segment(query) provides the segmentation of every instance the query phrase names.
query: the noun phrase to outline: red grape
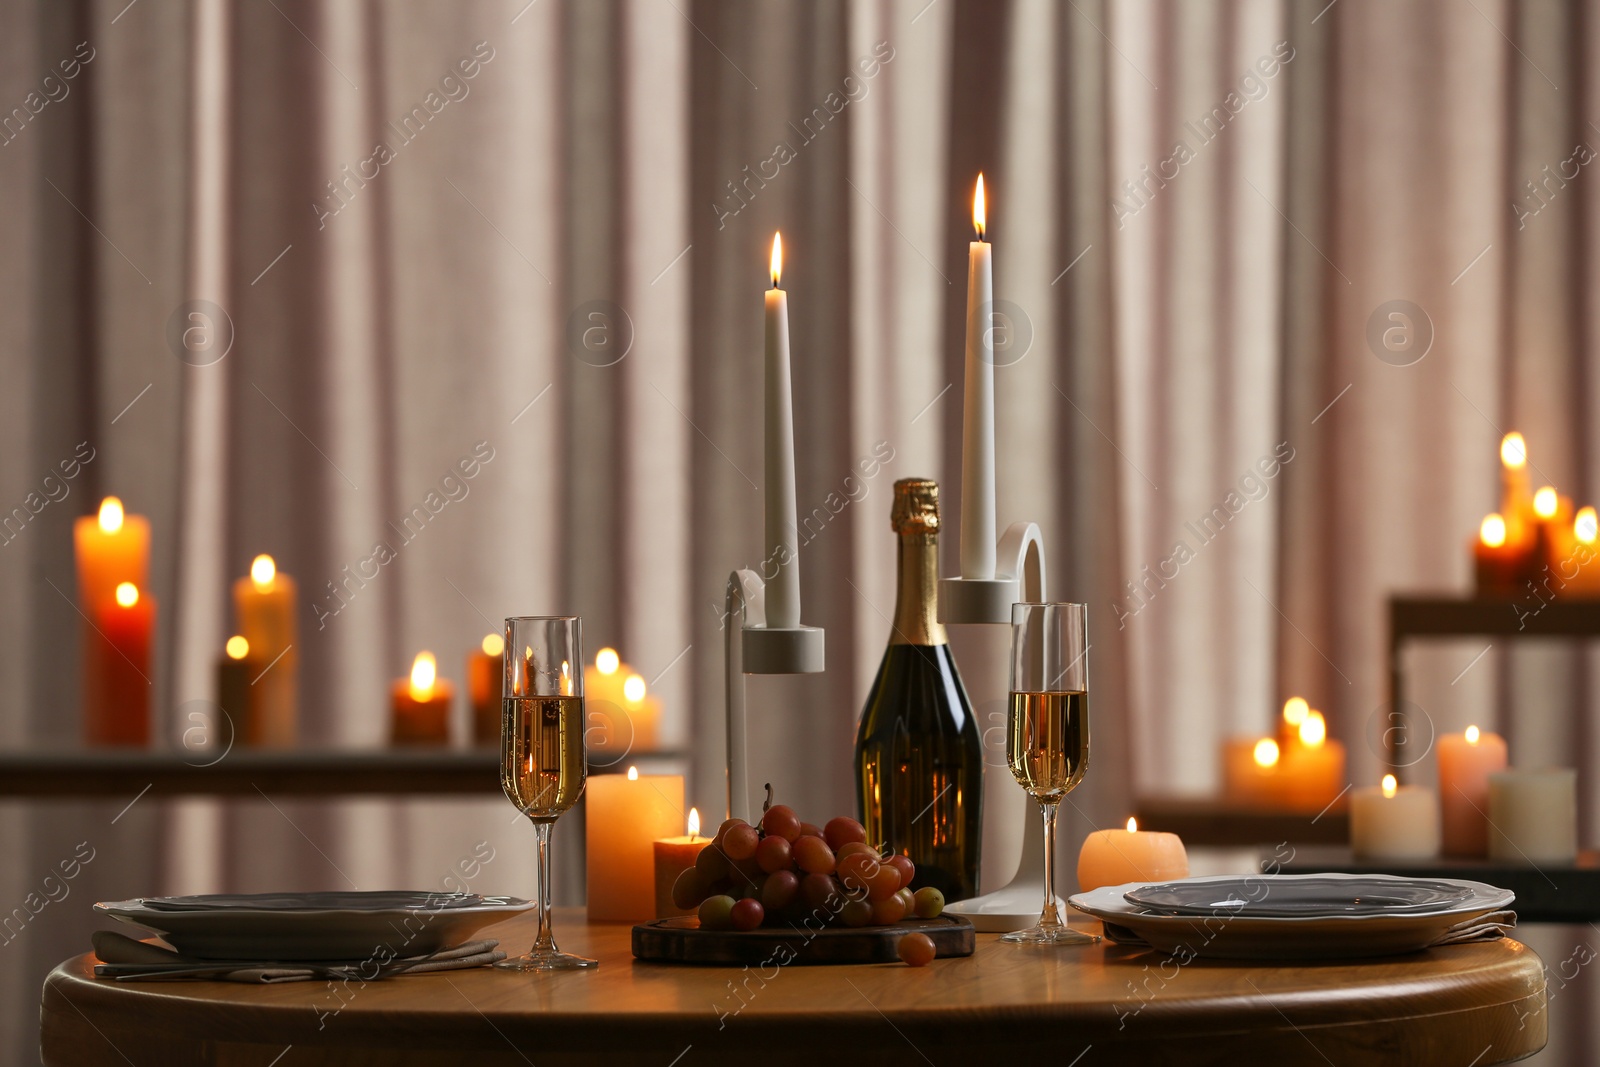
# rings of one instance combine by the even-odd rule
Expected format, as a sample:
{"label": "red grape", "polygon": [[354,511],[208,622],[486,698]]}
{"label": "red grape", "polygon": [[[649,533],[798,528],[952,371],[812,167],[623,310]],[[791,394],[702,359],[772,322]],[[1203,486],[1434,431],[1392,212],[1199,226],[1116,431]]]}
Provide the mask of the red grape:
{"label": "red grape", "polygon": [[759,899],[749,898],[738,900],[731,908],[729,917],[732,927],[737,930],[746,931],[754,930],[762,924],[765,912]]}
{"label": "red grape", "polygon": [[705,886],[697,870],[692,867],[682,872],[675,881],[672,890],[672,899],[675,907],[686,910],[696,908],[706,896]]}
{"label": "red grape", "polygon": [[748,879],[741,878],[736,881],[738,891],[732,894],[738,899],[757,899],[761,897],[767,875],[760,874]]}
{"label": "red grape", "polygon": [[723,850],[730,860],[747,860],[755,855],[760,839],[755,828],[741,823],[728,830],[723,839]]}
{"label": "red grape", "polygon": [[720,894],[706,898],[698,908],[698,915],[701,927],[708,930],[723,930],[731,927],[731,917],[736,901],[730,896]]}
{"label": "red grape", "polygon": [[901,937],[897,946],[899,958],[912,967],[923,967],[935,958],[936,948],[932,940],[925,934],[914,932]]}
{"label": "red grape", "polygon": [[900,872],[895,868],[887,864],[880,864],[871,876],[868,891],[868,898],[875,902],[894,895],[901,887]]}
{"label": "red grape", "polygon": [[730,871],[727,859],[714,844],[701,850],[696,859],[695,868],[702,876],[704,880],[708,884],[718,878],[725,877]]}
{"label": "red grape", "polygon": [[898,922],[906,916],[906,902],[898,892],[871,903],[872,923],[879,925],[891,925]]}
{"label": "red grape", "polygon": [[778,804],[768,809],[762,817],[761,824],[763,831],[768,834],[782,837],[792,843],[800,836],[801,823],[794,810],[786,805]]}
{"label": "red grape", "polygon": [[836,859],[832,850],[822,838],[806,836],[797,839],[793,846],[794,861],[801,869],[809,874],[832,874],[836,868]]}
{"label": "red grape", "polygon": [[886,862],[897,869],[901,873],[901,886],[909,886],[913,880],[915,869],[914,865],[908,856],[897,854],[889,858]]}
{"label": "red grape", "polygon": [[824,837],[831,848],[838,850],[849,842],[866,842],[866,833],[863,825],[853,818],[841,816],[829,820],[824,829]]}
{"label": "red grape", "polygon": [[872,880],[881,866],[875,854],[855,852],[842,856],[837,863],[837,875],[845,890],[853,895],[865,894],[871,888]]}
{"label": "red grape", "polygon": [[761,839],[755,854],[755,859],[761,869],[770,873],[784,870],[790,867],[793,859],[792,847],[786,839],[779,836],[769,835]]}
{"label": "red grape", "polygon": [[782,870],[773,873],[766,878],[760,899],[765,909],[771,912],[777,912],[787,907],[795,900],[801,884],[799,876],[790,870]]}
{"label": "red grape", "polygon": [[729,818],[722,823],[713,838],[713,847],[720,847],[722,844],[728,831],[739,825],[747,825],[745,820],[738,818]]}
{"label": "red grape", "polygon": [[808,874],[800,881],[800,891],[805,902],[813,908],[826,908],[831,911],[839,893],[838,883],[831,876],[820,874]]}
{"label": "red grape", "polygon": [[903,885],[894,895],[904,901],[907,914],[911,914],[914,909],[914,893],[909,887]]}
{"label": "red grape", "polygon": [[916,891],[914,895],[914,913],[918,918],[927,919],[935,918],[941,914],[944,908],[945,901],[943,893],[935,887],[927,886]]}
{"label": "red grape", "polygon": [[814,824],[807,822],[801,822],[801,836],[805,836],[824,837],[824,830]]}
{"label": "red grape", "polygon": [[879,854],[875,848],[863,842],[850,842],[835,848],[837,858],[842,861],[846,856],[854,854],[861,854],[870,856],[876,860],[880,859]]}
{"label": "red grape", "polygon": [[840,920],[847,926],[856,928],[868,925],[872,919],[872,906],[863,900],[851,900],[845,904],[839,913]]}

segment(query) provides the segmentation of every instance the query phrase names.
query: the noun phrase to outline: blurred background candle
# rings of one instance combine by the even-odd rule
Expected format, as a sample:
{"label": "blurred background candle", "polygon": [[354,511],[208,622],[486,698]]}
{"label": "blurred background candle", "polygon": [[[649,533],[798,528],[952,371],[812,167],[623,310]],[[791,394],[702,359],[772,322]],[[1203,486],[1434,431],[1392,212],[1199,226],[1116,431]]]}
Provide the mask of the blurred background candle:
{"label": "blurred background candle", "polygon": [[232,591],[239,633],[248,641],[252,663],[260,666],[252,678],[252,702],[251,731],[245,741],[254,745],[287,746],[295,743],[297,732],[298,660],[296,622],[297,587],[292,577],[278,572],[272,556],[263,554],[254,558],[249,575],[236,580]]}
{"label": "blurred background candle", "polygon": [[1319,811],[1338,800],[1348,784],[1345,771],[1346,753],[1342,743],[1327,738],[1325,718],[1317,710],[1308,710],[1298,727],[1296,741],[1284,751],[1281,763],[1282,797],[1287,806],[1304,811]]}
{"label": "blurred background candle", "polygon": [[1447,856],[1480,857],[1487,855],[1488,839],[1488,779],[1491,774],[1505,770],[1507,763],[1507,748],[1504,739],[1494,733],[1483,733],[1475,726],[1469,726],[1463,734],[1443,734],[1438,741],[1438,776],[1441,804],[1442,853]]}
{"label": "blurred background candle", "polygon": [[1494,513],[1484,517],[1473,547],[1476,590],[1479,596],[1510,596],[1517,591],[1526,569],[1527,552],[1524,545],[1512,543],[1508,538],[1508,525],[1502,514]]}
{"label": "blurred background candle", "polygon": [[1281,777],[1279,770],[1281,751],[1279,743],[1272,738],[1246,739],[1228,739],[1224,746],[1224,792],[1229,801],[1251,807],[1268,807],[1278,801],[1281,791]]}
{"label": "blurred background candle", "polygon": [[216,668],[216,702],[229,724],[226,729],[219,728],[221,743],[226,744],[229,740],[248,741],[254,726],[250,703],[252,692],[250,682],[253,677],[252,668],[256,666],[250,658],[248,641],[240,634],[229,638]]}
{"label": "blurred background candle", "polygon": [[501,736],[502,699],[504,672],[504,638],[499,633],[490,633],[483,638],[479,648],[469,653],[467,667],[467,682],[472,714],[472,734],[474,743],[481,746],[499,744]]}
{"label": "blurred background candle", "polygon": [[1079,891],[1084,892],[1104,886],[1114,886],[1134,882],[1148,883],[1170,881],[1188,877],[1189,867],[1185,848],[1176,834],[1138,831],[1135,818],[1129,817],[1125,829],[1099,830],[1089,834],[1081,848],[1077,869]]}
{"label": "blurred background candle", "polygon": [[1571,865],[1577,854],[1577,824],[1576,771],[1572,769],[1502,771],[1488,775],[1488,856],[1495,861],[1522,865],[1549,864]]}
{"label": "blurred background candle", "polygon": [[1600,535],[1600,517],[1593,506],[1585,506],[1577,511],[1573,524],[1573,536],[1574,548],[1570,567],[1562,575],[1568,578],[1566,587],[1574,596],[1600,597],[1600,549],[1597,545],[1597,539]]}
{"label": "blurred background candle", "polygon": [[150,538],[149,520],[142,515],[126,514],[119,498],[109,495],[102,502],[96,516],[81,516],[74,521],[74,539],[79,591],[79,605],[85,616],[92,618],[95,610],[102,605],[113,602],[115,591],[120,584],[127,582],[142,590],[148,587],[148,565]]}
{"label": "blurred background candle", "polygon": [[1502,466],[1502,495],[1500,513],[1505,522],[1504,542],[1520,552],[1531,539],[1531,533],[1527,528],[1532,499],[1526,442],[1520,433],[1512,432],[1505,435],[1501,442],[1500,455]]}
{"label": "blurred background candle", "polygon": [[[1559,573],[1560,564],[1571,553],[1572,503],[1570,498],[1560,495],[1553,486],[1542,486],[1533,494],[1534,538],[1533,555],[1529,562],[1529,577],[1542,589],[1546,579]],[[1550,591],[1559,591],[1559,583],[1551,580]]]}
{"label": "blurred background candle", "polygon": [[694,865],[701,851],[709,844],[711,839],[700,834],[701,825],[698,810],[691,807],[687,821],[686,836],[661,838],[653,842],[654,860],[655,918],[661,918],[692,913],[693,909],[679,909],[672,902],[672,887],[681,874]]}
{"label": "blurred background candle", "polygon": [[409,678],[396,679],[392,688],[392,721],[391,740],[397,744],[448,744],[450,737],[450,712],[453,701],[453,686],[448,680],[437,677],[436,659],[431,652],[422,651],[415,657]]}
{"label": "blurred background candle", "polygon": [[87,645],[88,652],[84,682],[86,741],[92,745],[148,745],[150,737],[150,709],[152,693],[150,654],[155,621],[155,599],[143,593],[130,581],[116,585],[110,601],[99,604],[92,616],[93,626]]}
{"label": "blurred background candle", "polygon": [[649,693],[645,680],[627,664],[613,647],[604,647],[599,650],[592,665],[585,668],[584,677],[586,705],[591,723],[589,736],[590,748],[599,754],[655,751],[659,742],[659,726],[662,712],[659,700]]}
{"label": "blurred background candle", "polygon": [[624,774],[594,775],[587,780],[585,803],[588,918],[597,921],[648,921],[656,916],[655,842],[675,833],[684,823],[684,778],[678,775],[641,776],[635,766]]}
{"label": "blurred background candle", "polygon": [[1421,859],[1437,856],[1440,845],[1440,820],[1438,803],[1432,790],[1418,786],[1398,786],[1394,774],[1384,775],[1381,786],[1354,790],[1350,797],[1350,825],[1352,850],[1356,857],[1371,859]]}
{"label": "blurred background candle", "polygon": [[1282,750],[1298,742],[1299,729],[1310,710],[1308,703],[1303,697],[1291,696],[1284,703],[1279,720],[1278,729],[1278,744]]}

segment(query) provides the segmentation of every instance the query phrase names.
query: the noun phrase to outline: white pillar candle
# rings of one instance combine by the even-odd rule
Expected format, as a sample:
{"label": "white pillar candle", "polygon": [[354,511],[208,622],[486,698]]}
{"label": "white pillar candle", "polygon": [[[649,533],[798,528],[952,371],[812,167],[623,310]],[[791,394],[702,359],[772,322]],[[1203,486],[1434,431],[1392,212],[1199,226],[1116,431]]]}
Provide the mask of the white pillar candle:
{"label": "white pillar candle", "polygon": [[797,521],[791,372],[786,293],[779,286],[782,258],[781,234],[775,234],[771,260],[772,285],[765,296],[765,475],[764,479],[765,555],[760,573],[765,585],[766,625],[771,628],[792,629],[800,626],[801,612],[798,558],[798,545],[794,543]]}
{"label": "white pillar candle", "polygon": [[1352,851],[1356,857],[1368,859],[1421,859],[1437,856],[1440,845],[1440,819],[1438,803],[1432,790],[1415,786],[1398,787],[1394,775],[1385,775],[1382,787],[1369,787],[1353,791],[1350,800],[1350,822]]}
{"label": "white pillar candle", "polygon": [[996,551],[994,410],[993,295],[992,246],[983,239],[987,219],[982,174],[979,175],[974,200],[974,224],[978,239],[970,243],[965,350],[960,546],[961,576],[970,579],[994,579],[996,569]]}
{"label": "white pillar candle", "polygon": [[1577,852],[1576,832],[1577,814],[1575,769],[1551,769],[1537,771],[1513,770],[1488,775],[1488,855],[1493,860],[1518,864],[1573,863]]}
{"label": "white pillar candle", "polygon": [[1077,869],[1080,893],[1109,885],[1121,885],[1133,882],[1156,883],[1188,878],[1189,866],[1185,848],[1180,838],[1172,833],[1138,831],[1136,820],[1130,816],[1126,829],[1099,830],[1089,834],[1081,849]]}
{"label": "white pillar candle", "polygon": [[1447,856],[1481,857],[1486,855],[1488,838],[1488,779],[1491,774],[1506,770],[1508,746],[1498,734],[1480,732],[1476,726],[1470,726],[1463,734],[1444,734],[1439,738],[1438,767],[1442,820],[1442,851]]}

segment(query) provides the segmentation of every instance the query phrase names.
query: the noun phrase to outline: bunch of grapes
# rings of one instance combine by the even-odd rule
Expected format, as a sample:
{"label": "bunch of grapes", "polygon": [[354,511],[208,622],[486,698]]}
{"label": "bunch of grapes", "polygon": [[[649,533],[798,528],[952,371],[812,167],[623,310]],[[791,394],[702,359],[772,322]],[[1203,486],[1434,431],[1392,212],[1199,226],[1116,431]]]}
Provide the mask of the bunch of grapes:
{"label": "bunch of grapes", "polygon": [[904,855],[885,856],[866,842],[865,828],[853,818],[837,817],[821,828],[801,821],[790,807],[781,804],[769,806],[756,827],[739,818],[725,821],[708,847],[700,852],[695,865],[680,876],[673,887],[673,904],[684,909],[697,909],[702,929],[750,931],[764,925],[796,925],[807,919],[853,927],[894,924],[909,916],[927,919],[940,915],[944,906],[943,894],[936,888],[910,889],[915,865]]}

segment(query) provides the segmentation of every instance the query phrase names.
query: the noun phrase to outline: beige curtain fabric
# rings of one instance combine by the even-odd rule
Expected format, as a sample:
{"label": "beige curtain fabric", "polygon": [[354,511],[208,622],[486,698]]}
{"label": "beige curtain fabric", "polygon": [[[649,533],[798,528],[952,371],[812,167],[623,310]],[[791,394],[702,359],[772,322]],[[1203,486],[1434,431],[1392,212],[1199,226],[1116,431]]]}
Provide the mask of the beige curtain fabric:
{"label": "beige curtain fabric", "polygon": [[[458,678],[465,652],[507,613],[579,612],[590,648],[616,644],[668,706],[665,742],[690,754],[692,804],[722,810],[721,610],[728,573],[761,557],[760,295],[772,231],[785,233],[793,336],[800,513],[824,513],[801,558],[805,622],[827,628],[826,675],[750,681],[752,778],[815,814],[848,810],[854,720],[886,639],[892,597],[889,483],[912,474],[941,479],[947,516],[958,515],[964,274],[973,176],[987,174],[997,275],[1019,355],[997,371],[1000,523],[1037,521],[1047,536],[1051,596],[1092,604],[1093,771],[1075,797],[1063,857],[1092,826],[1120,823],[1138,792],[1212,789],[1221,739],[1265,730],[1282,698],[1297,691],[1326,711],[1361,783],[1377,773],[1365,731],[1383,703],[1383,598],[1393,588],[1465,588],[1468,536],[1495,499],[1495,441],[1513,425],[1528,435],[1538,474],[1593,500],[1590,250],[1597,240],[1588,173],[1540,186],[1581,144],[1597,145],[1591,5],[1248,0],[1212,4],[938,0],[753,5],[706,0],[200,3],[102,0],[0,5],[0,108],[14,116],[0,148],[0,281],[11,298],[0,322],[0,505],[20,504],[83,441],[95,459],[0,552],[0,737],[8,746],[73,744],[80,732],[70,522],[110,491],[153,520],[162,654],[155,685],[162,742],[179,744],[231,614],[226,584],[264,550],[301,582],[302,733],[309,744],[382,744],[389,684],[425,646]],[[265,797],[255,802],[10,804],[0,809],[0,904],[16,905],[83,840],[96,852],[71,890],[2,947],[0,1020],[13,1062],[32,1062],[33,999],[47,966],[86,947],[87,902],[159,891],[433,885],[480,840],[494,845],[493,890],[530,893],[529,835],[496,800],[313,803]],[[1413,653],[1413,696],[1437,730],[1491,722],[1509,733],[1520,762],[1593,765],[1586,658],[1556,647],[1475,657],[1487,640]],[[985,884],[1008,877],[1027,816],[991,733]],[[1411,367],[1382,363],[1366,343],[1369,317],[1390,300],[1411,300],[1432,324],[1429,354]],[[1003,708],[1005,634],[960,627],[956,647],[985,731]],[[220,363],[186,365],[167,346],[167,320],[200,299],[224,308],[234,343]],[[557,831],[559,892],[581,892],[577,817]],[[446,504],[414,537],[396,528],[432,492]],[[472,454],[484,461],[470,482],[448,476]]]}

